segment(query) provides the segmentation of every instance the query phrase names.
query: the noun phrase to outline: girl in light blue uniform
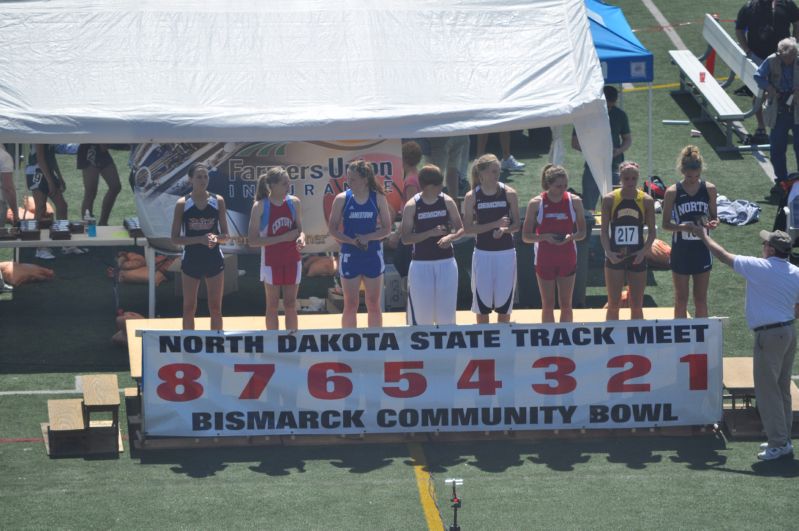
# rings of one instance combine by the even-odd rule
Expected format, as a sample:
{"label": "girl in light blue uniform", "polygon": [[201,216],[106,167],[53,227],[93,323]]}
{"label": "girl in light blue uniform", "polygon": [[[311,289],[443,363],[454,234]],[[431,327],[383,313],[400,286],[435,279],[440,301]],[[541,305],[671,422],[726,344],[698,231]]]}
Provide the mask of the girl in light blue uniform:
{"label": "girl in light blue uniform", "polygon": [[341,245],[339,272],[341,277],[344,299],[344,308],[342,314],[342,328],[356,328],[361,282],[365,287],[365,299],[368,315],[368,327],[382,327],[382,313],[380,305],[384,266],[381,240],[387,236],[391,229],[391,215],[384,191],[376,179],[371,164],[363,160],[357,160],[349,164],[347,171],[347,190],[337,195],[331,208],[329,223],[329,232]]}

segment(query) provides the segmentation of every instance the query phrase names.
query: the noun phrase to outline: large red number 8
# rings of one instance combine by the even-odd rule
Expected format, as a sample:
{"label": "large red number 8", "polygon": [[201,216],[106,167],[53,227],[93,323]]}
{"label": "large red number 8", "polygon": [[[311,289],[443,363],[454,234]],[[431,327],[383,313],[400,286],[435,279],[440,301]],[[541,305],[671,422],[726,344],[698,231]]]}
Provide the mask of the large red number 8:
{"label": "large red number 8", "polygon": [[[197,381],[202,373],[200,368],[191,364],[179,363],[162,366],[158,372],[158,377],[165,382],[161,384],[156,389],[157,394],[161,399],[174,402],[184,402],[193,400],[202,396],[204,389],[202,385]],[[178,392],[178,386],[182,387],[182,391]],[[179,372],[182,376],[177,376]]]}
{"label": "large red number 8", "polygon": [[[328,372],[339,373],[352,373],[351,367],[347,364],[334,362],[327,362],[325,363],[318,363],[311,366],[308,372],[308,388],[311,395],[315,398],[329,400],[341,399],[347,397],[352,393],[353,387],[352,383],[347,377],[334,374],[329,376]],[[328,390],[328,383],[332,384],[332,388]]]}

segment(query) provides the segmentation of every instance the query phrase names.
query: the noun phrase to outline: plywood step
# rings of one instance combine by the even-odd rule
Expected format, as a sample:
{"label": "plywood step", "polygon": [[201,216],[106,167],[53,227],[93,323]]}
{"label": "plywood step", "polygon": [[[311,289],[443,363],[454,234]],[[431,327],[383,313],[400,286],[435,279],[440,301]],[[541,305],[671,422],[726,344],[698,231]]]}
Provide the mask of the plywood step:
{"label": "plywood step", "polygon": [[729,357],[723,359],[723,385],[731,394],[744,395],[749,394],[754,395],[753,362],[752,357]]}
{"label": "plywood step", "polygon": [[60,432],[81,431],[86,428],[86,420],[81,399],[59,399],[57,400],[48,400],[47,404],[48,408],[49,428],[51,432]]}
{"label": "plywood step", "polygon": [[118,388],[118,382],[116,374],[101,374],[99,375],[85,375],[81,377],[84,397],[84,404],[88,409],[97,408],[107,408],[120,405],[120,396]]}

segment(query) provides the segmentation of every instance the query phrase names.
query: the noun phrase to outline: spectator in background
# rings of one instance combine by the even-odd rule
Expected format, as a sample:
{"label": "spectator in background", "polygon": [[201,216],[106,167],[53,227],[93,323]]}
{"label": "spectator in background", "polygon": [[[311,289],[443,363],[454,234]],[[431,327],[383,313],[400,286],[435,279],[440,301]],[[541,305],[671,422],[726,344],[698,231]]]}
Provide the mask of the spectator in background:
{"label": "spectator in background", "polygon": [[12,215],[12,222],[15,226],[19,221],[18,205],[15,185],[13,180],[14,162],[12,157],[0,144],[0,212],[2,212],[2,219],[0,226],[4,226],[6,219],[6,212],[10,207]]}
{"label": "spectator in background", "polygon": [[[618,99],[618,91],[614,86],[606,85],[603,90],[607,103],[613,149],[613,156],[611,169],[612,175],[612,184],[616,187],[619,183],[619,176],[618,169],[620,164],[624,159],[624,153],[632,146],[632,138],[628,118],[625,112],[616,106]],[[587,163],[584,166],[582,178],[582,199],[584,208],[589,211],[593,211],[600,196],[599,189]],[[581,152],[580,143],[575,129],[572,135],[572,147]]]}
{"label": "spectator in background", "polygon": [[84,195],[81,207],[81,216],[88,212],[94,217],[93,205],[97,194],[99,178],[101,176],[109,187],[103,199],[98,224],[103,226],[108,225],[109,217],[117,196],[121,190],[120,179],[116,165],[108,150],[107,144],[82,144],[78,147],[77,156],[77,169],[82,170],[84,189]]}
{"label": "spectator in background", "polygon": [[[67,185],[62,177],[56,160],[55,145],[45,144],[32,144],[30,151],[26,173],[27,186],[33,196],[35,207],[35,219],[40,222],[45,218],[48,198],[52,199],[55,206],[56,219],[63,220],[68,219],[68,207],[63,195]],[[55,258],[49,248],[44,247],[36,249],[36,258],[47,260],[51,260]],[[61,250],[65,253],[83,254],[84,251],[76,247],[65,247]]]}
{"label": "spectator in background", "polygon": [[[792,35],[791,30],[795,37],[799,28],[799,10],[793,0],[748,0],[740,9],[736,18],[735,27],[736,38],[742,49],[755,64],[760,66],[766,57],[776,52],[779,41]],[[768,140],[761,106],[755,112],[757,127],[752,139],[753,143],[764,143]]]}
{"label": "spectator in background", "polygon": [[799,63],[797,63],[797,50],[796,41],[792,36],[778,42],[777,51],[770,55],[763,61],[755,75],[755,79],[759,87],[764,90],[764,119],[766,126],[770,128],[770,153],[775,175],[778,182],[786,179],[788,174],[786,153],[787,149],[789,132],[793,132],[793,146],[796,159],[799,164],[799,101],[795,101],[799,91]]}
{"label": "spectator in background", "polygon": [[403,196],[404,202],[406,202],[417,193],[420,191],[418,176],[418,166],[422,158],[422,150],[419,144],[414,141],[411,140],[402,142],[402,153],[404,177]]}
{"label": "spectator in background", "polygon": [[768,441],[760,445],[761,450],[756,456],[761,460],[773,460],[792,455],[793,449],[790,439],[793,419],[791,392],[791,378],[796,349],[796,333],[794,321],[799,314],[799,269],[788,261],[792,247],[792,239],[783,231],[759,231],[763,246],[761,258],[731,254],[711,238],[707,232],[700,227],[694,227],[693,231],[696,237],[701,239],[713,255],[740,275],[746,280],[746,292],[745,311],[747,323],[754,333],[753,372],[757,407]]}
{"label": "spectator in background", "polygon": [[465,178],[468,170],[470,141],[468,135],[462,136],[429,138],[430,152],[427,162],[440,168],[444,173],[447,194],[455,200],[460,196],[461,183],[463,182],[464,191],[469,186]]}
{"label": "spectator in background", "polygon": [[[502,157],[500,164],[502,170],[514,172],[524,170],[525,164],[517,161],[510,152],[511,136],[510,132],[506,131],[498,133],[502,152]],[[479,157],[486,153],[486,147],[488,138],[488,134],[477,134],[477,149],[476,156]]]}

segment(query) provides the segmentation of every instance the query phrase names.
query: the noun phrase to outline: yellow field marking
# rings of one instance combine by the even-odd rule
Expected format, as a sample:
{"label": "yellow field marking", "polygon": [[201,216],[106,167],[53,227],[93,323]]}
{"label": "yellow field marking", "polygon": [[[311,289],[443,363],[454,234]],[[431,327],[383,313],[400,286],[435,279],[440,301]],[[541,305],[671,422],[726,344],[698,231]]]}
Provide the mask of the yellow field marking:
{"label": "yellow field marking", "polygon": [[[653,85],[652,88],[653,90],[660,89],[668,89],[679,88],[680,84],[678,83],[669,83],[667,84]],[[648,90],[649,87],[645,85],[641,85],[635,87],[623,89],[623,92],[630,92],[643,91]],[[722,77],[720,78],[716,78],[717,81],[726,81],[727,77]]]}
{"label": "yellow field marking", "polygon": [[414,461],[413,467],[418,491],[421,504],[423,508],[427,526],[430,531],[439,531],[444,529],[444,524],[441,518],[435,503],[436,496],[435,489],[431,481],[431,475],[424,469],[427,465],[426,458],[421,444],[417,443],[409,443],[408,446],[411,456]]}

